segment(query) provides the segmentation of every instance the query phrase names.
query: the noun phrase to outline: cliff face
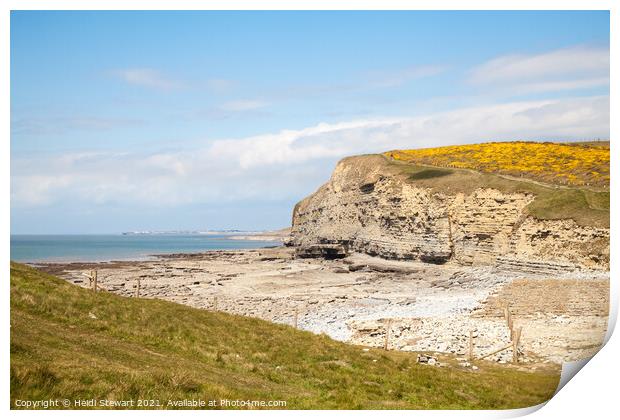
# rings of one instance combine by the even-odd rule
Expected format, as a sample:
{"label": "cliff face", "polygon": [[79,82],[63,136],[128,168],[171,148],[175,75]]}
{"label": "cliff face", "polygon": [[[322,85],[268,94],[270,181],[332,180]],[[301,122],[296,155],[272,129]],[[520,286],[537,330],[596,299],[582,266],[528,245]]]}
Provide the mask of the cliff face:
{"label": "cliff face", "polygon": [[309,250],[325,249],[324,255],[341,255],[347,251],[355,251],[395,259],[411,259],[437,263],[452,261],[465,265],[491,264],[536,272],[553,272],[582,268],[609,269],[609,229],[581,226],[570,220],[538,220],[526,214],[525,208],[535,197],[530,193],[504,193],[496,189],[478,188],[468,193],[447,194],[406,179],[390,170],[384,158],[377,156],[363,156],[345,159],[338,164],[330,180],[316,192],[298,203],[294,210],[291,244],[296,246],[300,255]]}

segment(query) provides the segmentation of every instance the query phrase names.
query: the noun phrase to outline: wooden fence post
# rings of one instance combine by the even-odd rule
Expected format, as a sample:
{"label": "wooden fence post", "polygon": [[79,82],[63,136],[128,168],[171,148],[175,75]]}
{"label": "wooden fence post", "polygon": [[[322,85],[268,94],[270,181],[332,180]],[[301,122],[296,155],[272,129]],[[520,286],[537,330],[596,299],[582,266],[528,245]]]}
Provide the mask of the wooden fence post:
{"label": "wooden fence post", "polygon": [[388,319],[386,327],[385,340],[384,345],[384,349],[387,350],[389,349],[389,342],[391,327],[392,323],[392,319]]}
{"label": "wooden fence post", "polygon": [[136,297],[139,298],[140,296],[140,279],[138,276],[137,280],[136,291]]}
{"label": "wooden fence post", "polygon": [[518,363],[518,345],[519,343],[522,330],[522,327],[518,327],[514,332],[512,337],[513,353],[513,361],[514,363]]}
{"label": "wooden fence post", "polygon": [[470,361],[473,360],[473,332],[474,331],[470,330],[469,335],[469,347],[468,358]]}
{"label": "wooden fence post", "polygon": [[95,269],[93,272],[93,288],[94,292],[97,292],[97,272]]}
{"label": "wooden fence post", "polygon": [[514,333],[513,330],[514,327],[512,314],[510,310],[509,304],[507,302],[504,312],[507,324],[507,326],[510,332],[511,341]]}
{"label": "wooden fence post", "polygon": [[216,295],[214,298],[214,311],[217,311],[218,309],[218,298]]}
{"label": "wooden fence post", "polygon": [[[88,287],[91,288],[92,288],[93,279],[94,275],[93,276],[93,272],[91,269],[90,273],[81,272],[80,274],[83,276],[87,277],[89,279],[89,283]],[[78,281],[76,282],[80,282],[82,281]]]}
{"label": "wooden fence post", "polygon": [[294,314],[294,328],[297,329],[298,327],[298,309],[295,309]]}

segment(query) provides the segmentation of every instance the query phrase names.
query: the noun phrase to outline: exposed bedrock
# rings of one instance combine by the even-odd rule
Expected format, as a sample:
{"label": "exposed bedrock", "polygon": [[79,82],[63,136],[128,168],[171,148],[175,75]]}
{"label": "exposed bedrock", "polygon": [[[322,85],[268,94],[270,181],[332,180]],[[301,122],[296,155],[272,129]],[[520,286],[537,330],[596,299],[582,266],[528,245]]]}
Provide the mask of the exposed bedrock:
{"label": "exposed bedrock", "polygon": [[296,246],[298,255],[340,255],[342,250],[354,251],[394,259],[411,259],[440,264],[451,261],[466,265],[484,265],[495,264],[519,270],[558,272],[582,268],[609,269],[609,229],[577,225],[573,220],[539,220],[527,215],[525,208],[534,199],[534,195],[523,193],[504,193],[496,189],[480,188],[469,194],[459,193],[451,195],[423,187],[387,169],[385,160],[378,156],[361,156],[345,159],[338,164],[330,180],[317,191],[297,204],[294,210],[290,245]]}

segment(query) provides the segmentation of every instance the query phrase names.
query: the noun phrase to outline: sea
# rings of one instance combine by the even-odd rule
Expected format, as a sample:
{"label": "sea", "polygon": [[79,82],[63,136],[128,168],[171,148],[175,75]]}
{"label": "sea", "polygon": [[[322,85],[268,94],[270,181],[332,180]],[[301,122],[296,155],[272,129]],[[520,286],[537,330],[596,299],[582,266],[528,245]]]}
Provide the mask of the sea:
{"label": "sea", "polygon": [[11,235],[10,242],[10,252],[11,260],[19,262],[93,262],[155,259],[157,254],[186,253],[194,253],[212,250],[254,249],[281,245],[282,242],[233,239],[231,234],[134,234],[129,235],[121,234],[103,234],[99,235]]}

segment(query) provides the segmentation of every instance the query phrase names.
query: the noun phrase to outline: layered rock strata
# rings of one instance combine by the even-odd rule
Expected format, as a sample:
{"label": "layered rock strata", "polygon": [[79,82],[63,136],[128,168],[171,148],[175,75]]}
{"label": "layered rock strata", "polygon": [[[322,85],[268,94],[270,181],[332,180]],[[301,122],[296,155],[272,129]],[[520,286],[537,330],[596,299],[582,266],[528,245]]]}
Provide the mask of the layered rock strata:
{"label": "layered rock strata", "polygon": [[290,245],[296,246],[298,255],[321,253],[340,256],[344,249],[392,259],[416,260],[441,264],[450,261],[465,265],[501,265],[509,269],[537,272],[562,272],[585,268],[609,270],[609,229],[580,226],[572,220],[539,220],[527,215],[526,206],[536,198],[529,193],[506,193],[492,188],[478,188],[469,193],[446,193],[421,185],[390,170],[384,158],[380,156],[361,156],[342,160],[337,166],[330,180],[316,192],[297,204],[294,210]]}

